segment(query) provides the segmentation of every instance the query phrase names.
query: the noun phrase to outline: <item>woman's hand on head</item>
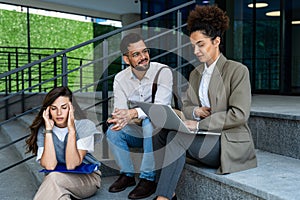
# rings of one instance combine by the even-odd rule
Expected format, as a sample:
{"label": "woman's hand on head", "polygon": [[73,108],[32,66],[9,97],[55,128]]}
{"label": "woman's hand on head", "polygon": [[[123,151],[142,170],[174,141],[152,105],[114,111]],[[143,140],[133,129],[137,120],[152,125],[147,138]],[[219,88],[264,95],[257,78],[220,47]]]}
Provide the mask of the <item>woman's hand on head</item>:
{"label": "woman's hand on head", "polygon": [[67,124],[69,132],[71,131],[75,131],[75,127],[74,118],[75,120],[74,113],[74,108],[71,102],[68,103],[69,107],[68,122]]}
{"label": "woman's hand on head", "polygon": [[54,125],[54,121],[50,118],[50,106],[49,105],[46,109],[46,110],[43,111],[43,118],[45,122],[45,129],[48,130],[52,130]]}

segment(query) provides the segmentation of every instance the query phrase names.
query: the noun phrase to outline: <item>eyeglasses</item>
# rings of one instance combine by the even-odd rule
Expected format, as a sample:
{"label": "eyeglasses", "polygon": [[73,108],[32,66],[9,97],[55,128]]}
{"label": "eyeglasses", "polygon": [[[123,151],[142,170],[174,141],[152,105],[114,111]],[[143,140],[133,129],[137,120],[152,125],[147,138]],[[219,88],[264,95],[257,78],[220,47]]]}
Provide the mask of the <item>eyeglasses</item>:
{"label": "eyeglasses", "polygon": [[[130,55],[134,58],[137,58],[141,56],[142,55],[148,55],[150,53],[150,49],[148,48],[143,49],[141,52],[135,52]],[[129,56],[129,54],[127,53],[123,55]]]}

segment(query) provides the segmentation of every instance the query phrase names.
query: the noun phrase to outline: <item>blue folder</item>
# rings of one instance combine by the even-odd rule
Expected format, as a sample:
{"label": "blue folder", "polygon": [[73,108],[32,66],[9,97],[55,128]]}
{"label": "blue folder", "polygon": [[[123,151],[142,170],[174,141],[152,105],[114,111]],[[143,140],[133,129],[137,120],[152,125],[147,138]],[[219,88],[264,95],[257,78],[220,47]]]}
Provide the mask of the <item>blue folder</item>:
{"label": "blue folder", "polygon": [[51,170],[43,169],[38,172],[50,173],[51,172],[57,172],[72,173],[85,174],[89,174],[99,169],[99,165],[97,164],[88,164],[82,163],[82,164],[78,166],[74,169],[73,170],[69,170],[67,169],[65,164],[58,164],[54,170]]}

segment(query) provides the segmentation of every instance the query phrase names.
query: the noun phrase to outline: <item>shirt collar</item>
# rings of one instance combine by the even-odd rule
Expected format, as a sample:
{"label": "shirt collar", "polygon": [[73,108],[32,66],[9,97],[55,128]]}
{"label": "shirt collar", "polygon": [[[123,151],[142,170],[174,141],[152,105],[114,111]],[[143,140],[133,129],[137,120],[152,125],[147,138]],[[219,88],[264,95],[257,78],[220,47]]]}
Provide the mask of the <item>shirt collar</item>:
{"label": "shirt collar", "polygon": [[208,73],[206,74],[211,75],[212,74],[218,60],[220,56],[220,54],[217,59],[216,59],[208,68],[206,63],[204,63],[205,68],[203,73]]}

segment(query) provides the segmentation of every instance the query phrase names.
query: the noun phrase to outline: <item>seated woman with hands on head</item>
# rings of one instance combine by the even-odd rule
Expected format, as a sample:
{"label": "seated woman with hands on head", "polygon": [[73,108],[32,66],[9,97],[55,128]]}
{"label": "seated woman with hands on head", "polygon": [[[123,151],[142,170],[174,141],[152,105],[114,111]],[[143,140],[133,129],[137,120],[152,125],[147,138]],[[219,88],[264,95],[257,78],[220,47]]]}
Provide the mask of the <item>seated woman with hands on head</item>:
{"label": "seated woman with hands on head", "polygon": [[90,154],[94,151],[95,136],[102,138],[102,134],[97,130],[95,124],[86,118],[82,110],[80,109],[68,87],[58,87],[51,90],[44,99],[42,107],[30,127],[31,134],[26,141],[27,147],[27,153],[31,152],[37,156],[36,159],[44,169],[45,176],[41,185],[35,195],[34,199],[68,199],[75,198],[79,199],[86,198],[95,194],[100,185],[101,179],[100,177],[101,173],[99,170],[100,162]]}

